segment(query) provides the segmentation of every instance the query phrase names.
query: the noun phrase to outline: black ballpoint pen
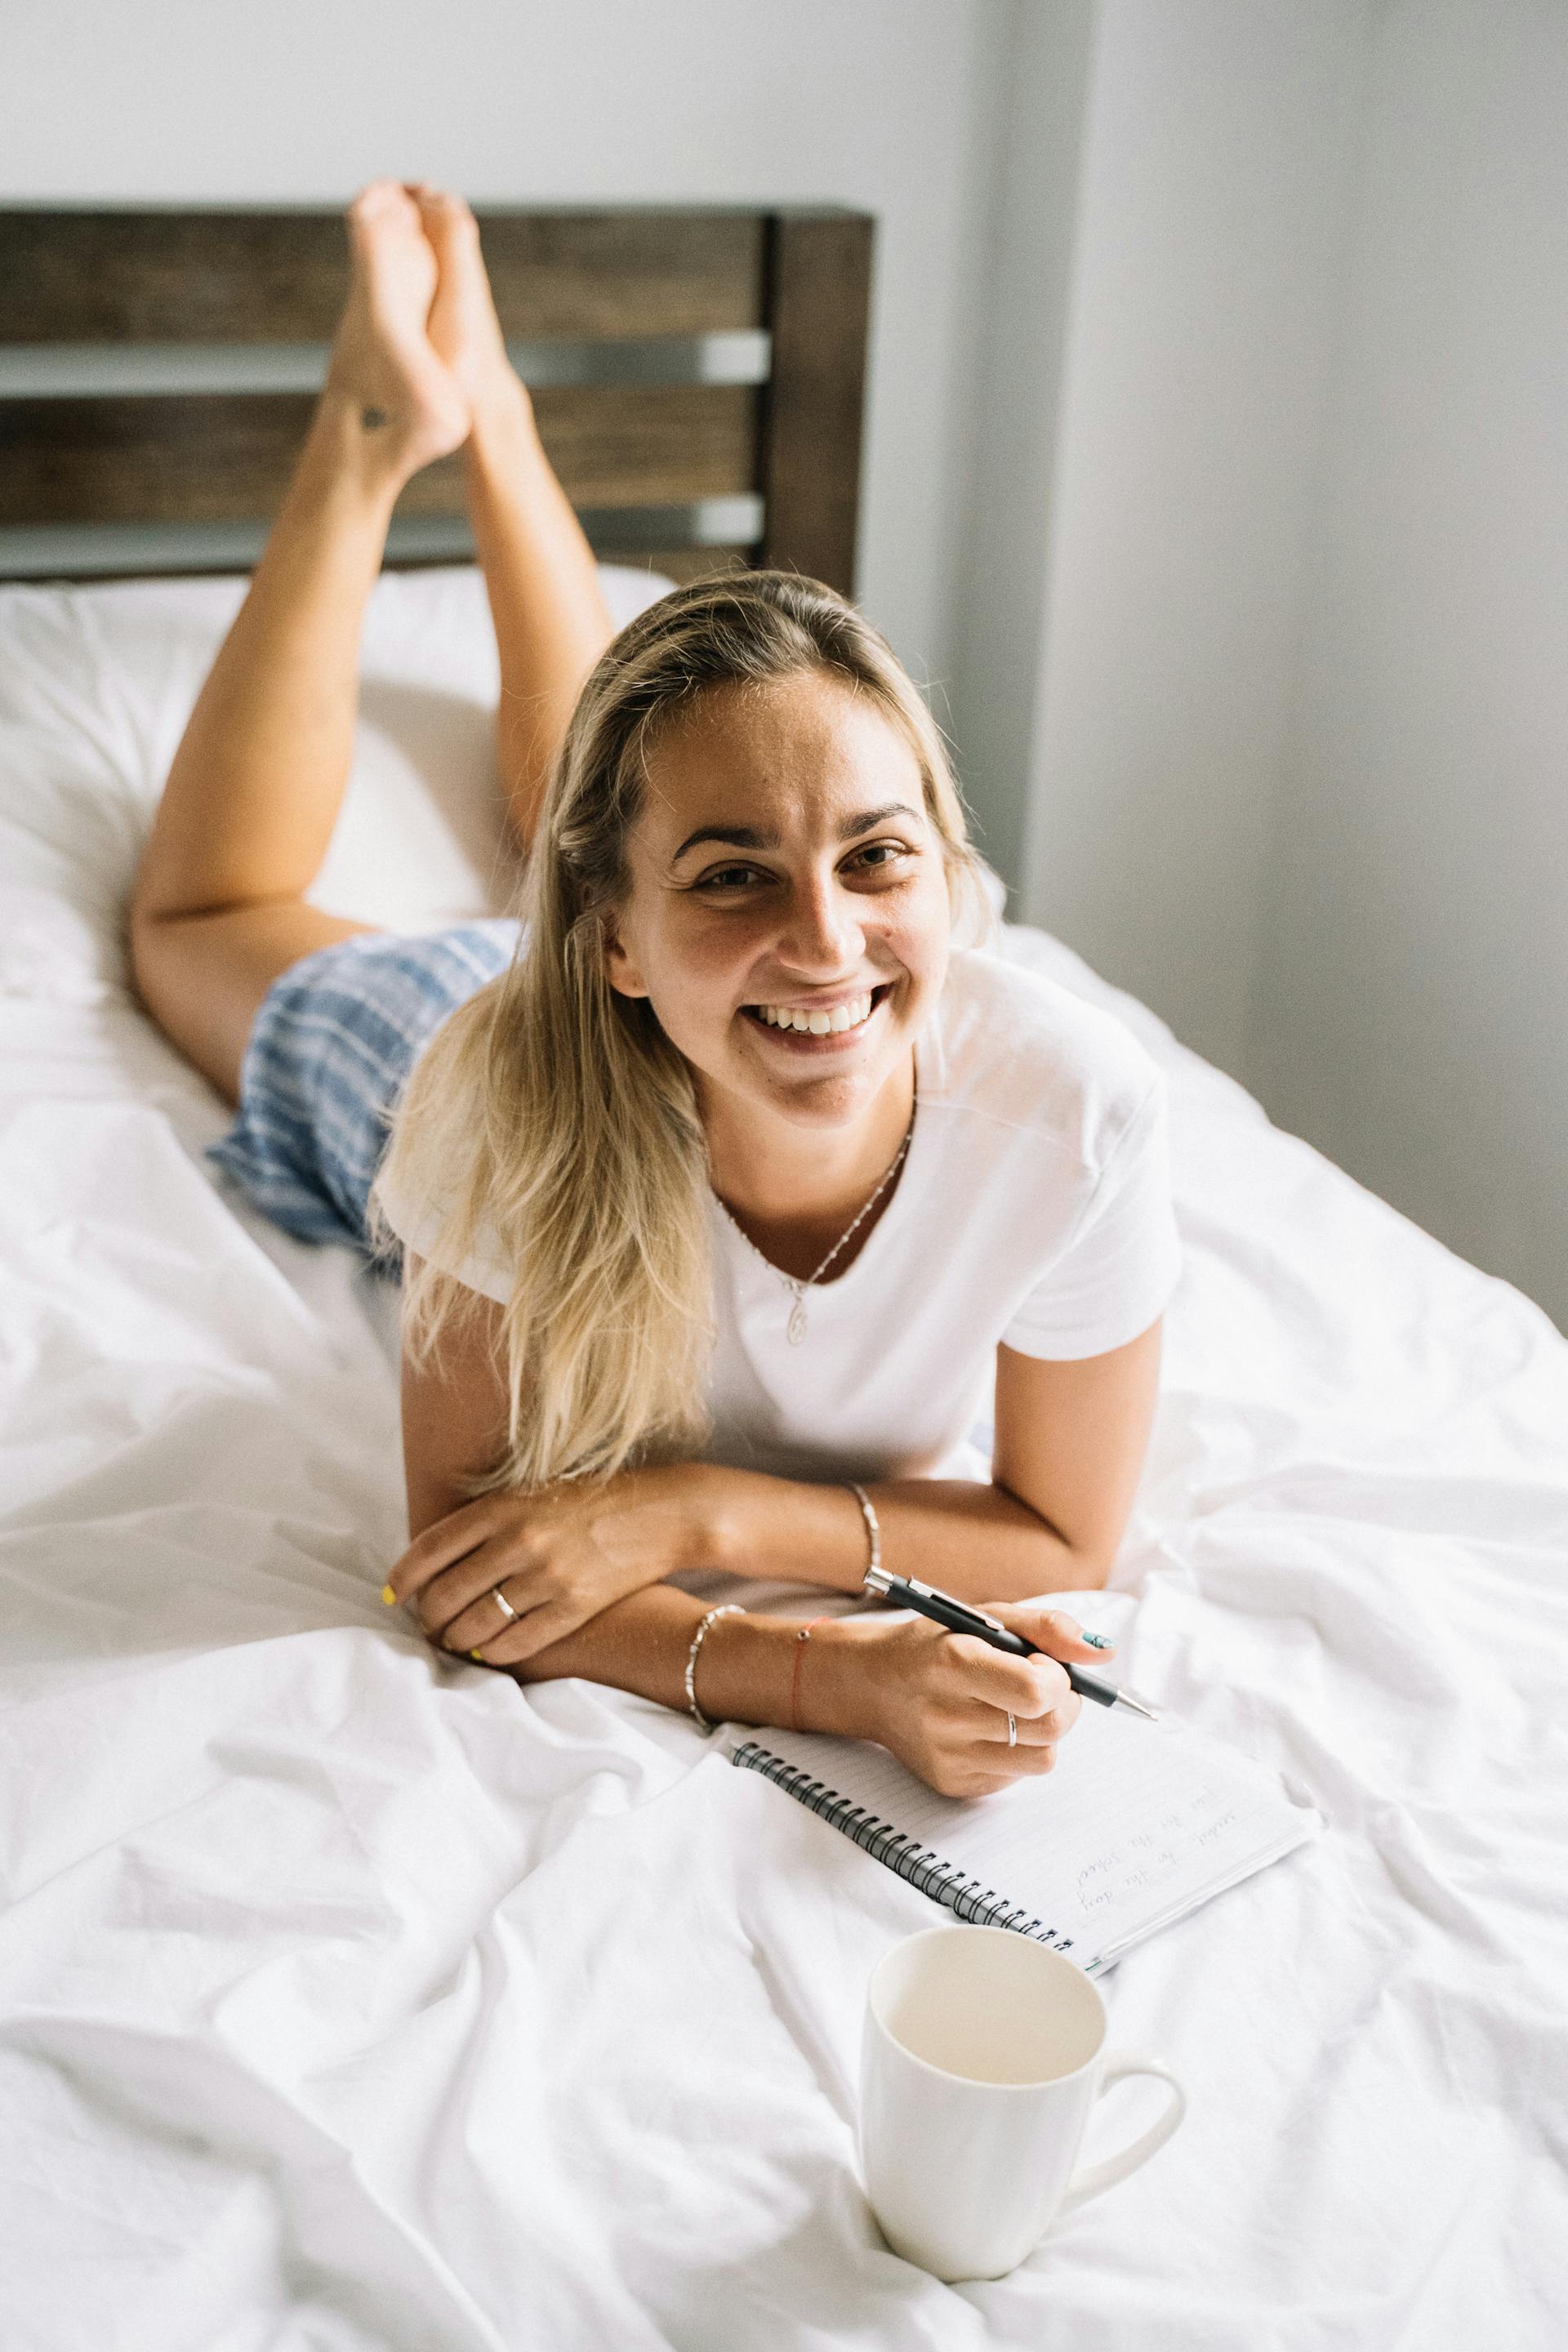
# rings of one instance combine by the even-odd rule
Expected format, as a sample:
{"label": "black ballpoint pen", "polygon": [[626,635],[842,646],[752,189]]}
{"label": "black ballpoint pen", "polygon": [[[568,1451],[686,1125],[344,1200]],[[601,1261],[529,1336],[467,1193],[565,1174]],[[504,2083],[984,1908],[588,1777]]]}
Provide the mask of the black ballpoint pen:
{"label": "black ballpoint pen", "polygon": [[[917,1581],[900,1579],[879,1567],[867,1571],[863,1587],[895,1606],[907,1608],[954,1632],[971,1633],[996,1648],[1017,1656],[1049,1654],[982,1612],[948,1594]],[[1124,1706],[1153,1722],[1159,1719],[1156,1711],[1133,1695],[1061,1660],[1074,1692],[1105,1707]]]}

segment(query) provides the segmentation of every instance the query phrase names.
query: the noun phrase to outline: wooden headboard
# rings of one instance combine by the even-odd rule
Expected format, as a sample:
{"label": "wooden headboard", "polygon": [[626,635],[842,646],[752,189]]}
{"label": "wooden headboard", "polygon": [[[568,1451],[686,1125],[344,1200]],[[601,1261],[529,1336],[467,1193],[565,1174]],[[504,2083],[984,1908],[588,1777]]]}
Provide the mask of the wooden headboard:
{"label": "wooden headboard", "polygon": [[[853,593],[872,221],[856,212],[623,208],[573,212],[479,209],[483,247],[513,361],[531,385],[545,446],[597,551],[686,577],[736,561],[793,567]],[[68,579],[247,568],[256,558],[304,432],[347,280],[346,234],[339,214],[289,209],[0,209],[0,579]],[[391,563],[463,560],[471,554],[456,458],[416,476],[401,500],[388,547]]]}

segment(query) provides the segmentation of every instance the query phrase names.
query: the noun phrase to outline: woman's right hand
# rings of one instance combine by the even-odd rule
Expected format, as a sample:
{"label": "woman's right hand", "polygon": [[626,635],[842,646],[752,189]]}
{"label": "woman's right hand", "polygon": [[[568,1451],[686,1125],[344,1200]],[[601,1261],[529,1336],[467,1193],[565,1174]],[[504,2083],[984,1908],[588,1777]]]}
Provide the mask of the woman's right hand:
{"label": "woman's right hand", "polygon": [[[1083,1703],[1071,1689],[1062,1661],[1087,1664],[1104,1658],[1068,1615],[1042,1602],[984,1604],[988,1613],[1050,1654],[1020,1659],[969,1635],[954,1635],[921,1616],[901,1612],[841,1619],[812,1633],[820,1655],[802,1660],[802,1718],[813,1727],[878,1740],[939,1793],[970,1799],[999,1791],[1022,1776],[1047,1773],[1055,1764],[1057,1745],[1076,1721]],[[1016,1743],[1008,1746],[1007,1714],[1016,1724]],[[813,1663],[818,1667],[816,1693],[811,1690]]]}

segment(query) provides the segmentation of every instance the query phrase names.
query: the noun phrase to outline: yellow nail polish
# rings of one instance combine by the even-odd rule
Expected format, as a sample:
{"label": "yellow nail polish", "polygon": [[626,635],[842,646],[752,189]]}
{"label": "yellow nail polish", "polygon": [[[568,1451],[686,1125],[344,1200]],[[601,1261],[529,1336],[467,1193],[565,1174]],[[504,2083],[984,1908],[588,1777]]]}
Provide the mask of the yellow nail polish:
{"label": "yellow nail polish", "polygon": [[472,1650],[468,1653],[469,1658],[475,1662],[482,1663],[480,1653],[477,1650]]}
{"label": "yellow nail polish", "polygon": [[384,1585],[381,1591],[381,1598],[384,1603],[388,1606],[395,1605],[397,1598],[396,1593],[389,1581]]}

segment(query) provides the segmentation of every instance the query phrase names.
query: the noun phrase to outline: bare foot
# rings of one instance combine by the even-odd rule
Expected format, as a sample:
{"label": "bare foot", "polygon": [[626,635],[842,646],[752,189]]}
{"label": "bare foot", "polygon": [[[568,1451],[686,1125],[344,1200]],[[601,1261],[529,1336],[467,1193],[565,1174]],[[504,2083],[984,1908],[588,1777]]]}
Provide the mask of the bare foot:
{"label": "bare foot", "polygon": [[428,321],[429,341],[461,386],[477,423],[496,409],[510,411],[526,402],[526,392],[510,363],[481,252],[479,229],[471,210],[459,196],[422,184],[414,189],[425,234],[437,261],[438,277]]}
{"label": "bare foot", "polygon": [[420,210],[403,185],[382,180],[363,190],[347,214],[352,267],[350,291],[331,354],[327,388],[354,406],[367,448],[405,477],[460,446],[470,427],[468,402],[456,377],[433,347],[426,328],[437,286],[437,261],[422,226]]}

